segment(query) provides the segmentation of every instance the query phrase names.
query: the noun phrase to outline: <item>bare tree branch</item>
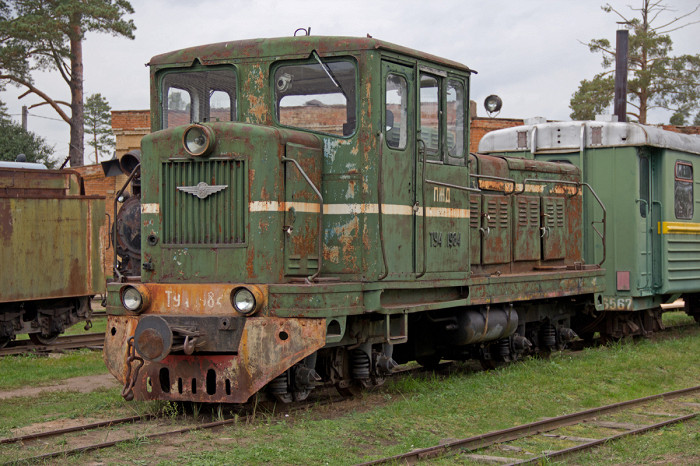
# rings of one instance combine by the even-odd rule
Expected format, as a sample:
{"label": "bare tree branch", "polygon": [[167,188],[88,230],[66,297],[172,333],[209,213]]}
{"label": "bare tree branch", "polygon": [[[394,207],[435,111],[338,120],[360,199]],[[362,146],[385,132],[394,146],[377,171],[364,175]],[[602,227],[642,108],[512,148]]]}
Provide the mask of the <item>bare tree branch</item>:
{"label": "bare tree branch", "polygon": [[[49,105],[49,103],[47,102],[43,102],[35,104],[34,104],[28,107],[28,109],[30,109],[38,107],[45,105]],[[58,104],[60,104],[66,106],[70,108],[70,103],[64,101],[60,101],[56,100],[55,102]]]}
{"label": "bare tree branch", "polygon": [[66,123],[71,124],[71,119],[59,106],[57,102],[52,99],[45,93],[39,89],[29,82],[20,78],[16,77],[12,75],[0,75],[0,79],[4,79],[12,81],[26,87],[28,91],[22,95],[25,96],[29,93],[33,93],[42,98],[45,102],[53,108]]}

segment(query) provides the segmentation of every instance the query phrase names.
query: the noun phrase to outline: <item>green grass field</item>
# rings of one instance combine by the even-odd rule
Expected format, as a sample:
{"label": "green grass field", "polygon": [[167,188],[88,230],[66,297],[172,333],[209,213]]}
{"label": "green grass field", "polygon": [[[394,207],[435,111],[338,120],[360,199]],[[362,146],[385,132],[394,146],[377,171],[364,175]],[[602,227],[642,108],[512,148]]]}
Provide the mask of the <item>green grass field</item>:
{"label": "green grass field", "polygon": [[[75,464],[90,462],[150,464],[156,463],[219,464],[351,464],[437,444],[442,440],[461,438],[611,403],[697,385],[700,381],[700,325],[671,331],[656,339],[588,349],[575,353],[556,353],[548,360],[530,359],[489,372],[474,371],[469,364],[447,377],[430,373],[389,381],[380,390],[364,394],[359,401],[342,403],[334,408],[315,408],[281,417],[260,410],[256,422],[187,435],[169,441],[133,442],[122,447],[65,460]],[[162,403],[125,403],[116,389],[99,391],[88,395],[66,392],[38,398],[17,398],[0,403],[0,434],[7,435],[12,428],[53,419],[105,416],[111,417],[131,411],[164,411]],[[700,421],[694,420],[685,424],[610,444],[591,452],[567,459],[565,464],[696,464],[700,463]],[[99,353],[81,351],[56,358],[14,357],[0,359],[1,390],[23,383],[35,384],[74,374],[105,373],[100,366]],[[473,464],[462,455],[430,461],[437,464]],[[0,462],[9,460],[16,451],[0,449]],[[674,318],[681,324],[689,320],[682,315]]]}

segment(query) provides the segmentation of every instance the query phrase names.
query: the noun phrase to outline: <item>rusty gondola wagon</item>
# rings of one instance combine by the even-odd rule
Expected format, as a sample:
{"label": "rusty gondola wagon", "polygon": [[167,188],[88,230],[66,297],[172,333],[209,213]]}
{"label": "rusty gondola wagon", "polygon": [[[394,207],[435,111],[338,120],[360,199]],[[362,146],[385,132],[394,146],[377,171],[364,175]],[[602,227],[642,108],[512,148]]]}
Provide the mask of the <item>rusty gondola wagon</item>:
{"label": "rusty gondola wagon", "polygon": [[67,327],[91,318],[91,296],[105,292],[105,278],[102,264],[104,251],[100,231],[105,222],[105,197],[85,195],[82,178],[77,172],[70,170],[49,170],[39,164],[1,162],[0,170],[0,348],[20,334],[27,334],[35,344],[51,344]]}
{"label": "rusty gondola wagon", "polygon": [[334,384],[342,391],[379,384],[399,362],[414,360],[430,366],[442,359],[479,359],[486,365],[513,360],[526,353],[551,351],[573,337],[576,317],[602,307],[603,268],[583,262],[583,233],[591,228],[601,244],[605,242],[605,215],[583,222],[583,191],[591,192],[576,167],[554,162],[468,154],[470,68],[455,62],[371,38],[301,37],[228,42],[186,49],[157,56],[150,61],[152,133],[143,139],[141,165],[130,174],[139,184],[141,244],[138,273],[122,273],[108,285],[108,324],[104,355],[109,371],[123,383],[125,398],[243,403],[259,392],[283,401],[302,400],[321,381]]}

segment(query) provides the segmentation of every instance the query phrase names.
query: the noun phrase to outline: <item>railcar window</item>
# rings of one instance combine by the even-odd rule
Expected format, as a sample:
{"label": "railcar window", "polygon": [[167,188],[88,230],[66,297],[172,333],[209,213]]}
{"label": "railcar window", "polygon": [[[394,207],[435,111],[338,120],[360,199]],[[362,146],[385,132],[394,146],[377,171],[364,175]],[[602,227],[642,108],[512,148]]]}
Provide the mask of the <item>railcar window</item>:
{"label": "railcar window", "polygon": [[280,66],[275,72],[274,85],[277,116],[280,124],[324,133],[348,137],[354,133],[356,124],[356,78],[355,63],[348,60],[336,61],[324,60],[311,63]]}
{"label": "railcar window", "polygon": [[439,127],[439,98],[440,94],[439,89],[438,79],[433,76],[423,74],[420,78],[420,124],[421,138],[425,145],[426,151],[435,155],[439,149],[439,142],[440,138]]}
{"label": "railcar window", "polygon": [[407,99],[408,95],[406,79],[402,76],[394,74],[388,74],[386,82],[386,114],[385,127],[386,140],[389,147],[400,149],[405,149],[407,140]]}
{"label": "railcar window", "polygon": [[646,218],[648,210],[652,207],[649,205],[650,197],[649,187],[650,183],[649,176],[649,158],[645,155],[640,157],[640,179],[639,177],[640,199],[644,202],[640,202],[640,214],[642,218]]}
{"label": "railcar window", "polygon": [[462,157],[464,153],[464,88],[461,82],[453,80],[449,80],[447,86],[447,143],[449,155],[455,157]]}
{"label": "railcar window", "polygon": [[674,203],[675,215],[677,219],[692,219],[694,210],[693,193],[693,167],[691,163],[683,161],[676,161],[675,168]]}
{"label": "railcar window", "polygon": [[168,73],[163,77],[162,107],[163,129],[196,122],[233,121],[236,117],[236,74],[234,69],[219,69]]}

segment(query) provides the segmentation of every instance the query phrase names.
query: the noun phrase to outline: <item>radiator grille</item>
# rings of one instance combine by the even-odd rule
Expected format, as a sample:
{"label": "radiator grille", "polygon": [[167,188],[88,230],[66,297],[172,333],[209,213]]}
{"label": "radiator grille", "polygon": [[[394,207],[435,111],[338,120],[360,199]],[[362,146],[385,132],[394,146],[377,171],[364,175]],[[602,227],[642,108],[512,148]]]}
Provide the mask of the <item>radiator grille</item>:
{"label": "radiator grille", "polygon": [[[188,244],[240,244],[245,242],[247,203],[245,196],[246,176],[245,160],[228,160],[180,161],[169,161],[162,164],[161,171],[162,188],[161,193],[161,202],[163,217],[162,239],[165,244],[183,245]],[[225,184],[226,188],[201,199],[197,196],[177,189],[178,187],[195,186],[202,182],[218,187]]]}

